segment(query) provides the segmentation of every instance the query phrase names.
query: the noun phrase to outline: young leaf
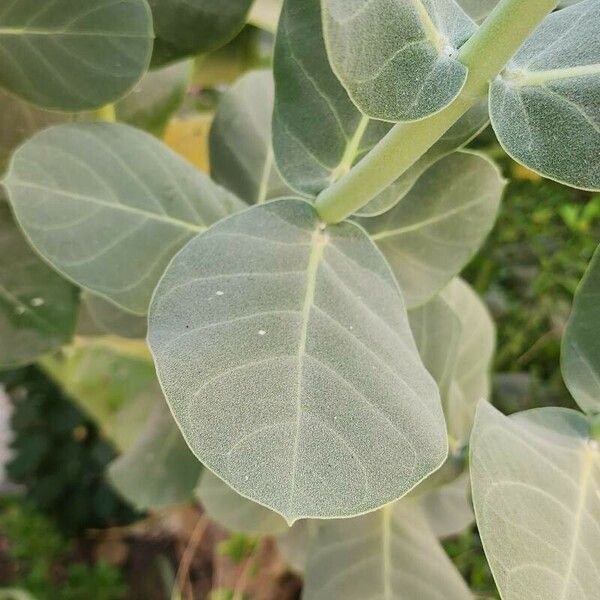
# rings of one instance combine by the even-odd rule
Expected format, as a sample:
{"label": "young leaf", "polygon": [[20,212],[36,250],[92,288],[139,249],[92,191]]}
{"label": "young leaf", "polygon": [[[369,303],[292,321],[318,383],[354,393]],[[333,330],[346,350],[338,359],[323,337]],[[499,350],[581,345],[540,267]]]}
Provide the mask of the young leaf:
{"label": "young leaf", "polygon": [[271,199],[288,195],[291,191],[281,178],[275,166],[271,140],[271,123],[273,110],[274,92],[273,79],[270,71],[263,70],[251,72],[243,76],[228,90],[222,95],[210,132],[210,157],[211,175],[216,182],[228,189],[249,204],[259,204]]}
{"label": "young leaf", "polygon": [[255,207],[221,222],[190,242],[172,261],[158,287],[151,306],[148,337],[165,394],[191,448],[202,462],[240,493],[280,513],[291,523],[300,518],[351,516],[374,509],[401,496],[441,465],[447,455],[446,434],[437,388],[418,357],[401,296],[387,264],[362,229],[349,222],[325,228],[308,202],[297,199],[284,199]]}
{"label": "young leaf", "polygon": [[24,239],[12,219],[8,205],[4,199],[0,187],[0,340],[0,368],[10,368],[30,363],[41,355],[69,341],[74,333],[79,303],[78,290],[58,275],[36,256]]}
{"label": "young leaf", "polygon": [[88,292],[83,292],[81,297],[82,309],[85,309],[88,315],[93,322],[97,331],[94,335],[99,333],[106,334],[113,334],[121,337],[138,339],[145,338],[147,329],[147,318],[124,311],[111,302]]}
{"label": "young leaf", "polygon": [[146,401],[154,407],[142,434],[128,451],[110,464],[108,468],[108,478],[119,493],[137,508],[143,510],[158,510],[191,501],[202,468],[201,464],[189,450],[158,389],[155,397],[147,397]]}
{"label": "young leaf", "polygon": [[404,199],[388,212],[378,217],[360,220],[389,261],[409,308],[425,304],[464,267],[481,245],[494,224],[505,183],[497,167],[483,156],[465,152],[457,152],[438,161],[424,173]]}
{"label": "young leaf", "polygon": [[[276,91],[273,125],[273,140],[276,162],[282,174],[292,187],[307,195],[316,195],[345,173],[377,143],[390,130],[391,124],[365,118],[353,104],[331,69],[323,40],[320,5],[319,0],[286,0],[277,35],[274,60]],[[480,131],[488,121],[487,102],[482,101],[470,111],[420,160],[392,186],[359,212],[363,216],[371,216],[387,211],[408,192],[422,173],[435,161],[466,143]]]}
{"label": "young leaf", "polygon": [[181,61],[166,67],[149,71],[135,87],[130,94],[117,103],[115,107],[118,120],[147,131],[159,137],[163,135],[164,131],[171,116],[180,106],[184,98],[192,68],[192,61]]}
{"label": "young leaf", "polygon": [[96,108],[116,100],[125,95],[143,75],[149,65],[153,38],[151,13],[145,0],[77,0],[56,0],[44,2],[37,0],[13,0],[4,2],[0,10],[0,85],[28,101],[46,108],[67,111],[78,111]]}
{"label": "young leaf", "polygon": [[492,123],[501,144],[513,158],[543,176],[583,189],[600,190],[600,162],[599,158],[600,136],[600,5],[597,0],[586,0],[549,15],[542,24],[516,55],[503,74],[491,84],[490,111]]}
{"label": "young leaf", "polygon": [[196,491],[196,496],[210,518],[226,529],[230,531],[254,535],[272,535],[287,531],[289,528],[285,520],[275,512],[240,495],[222,480],[206,469],[202,475]]}
{"label": "young leaf", "polygon": [[412,501],[404,500],[367,515],[349,520],[332,520],[321,524],[311,545],[305,575],[305,587],[303,595],[304,600],[329,600],[333,598],[343,598],[347,600],[391,600],[397,598],[412,600],[471,600],[472,596],[467,586],[439,543],[419,505]]}
{"label": "young leaf", "polygon": [[454,0],[412,0],[404,2],[385,0],[322,0],[324,31],[328,54],[334,71],[359,109],[369,117],[389,121],[409,121],[421,119],[437,112],[452,102],[460,92],[466,80],[468,69],[457,60],[457,49],[476,31],[476,26]]}
{"label": "young leaf", "polygon": [[152,291],[170,259],[189,239],[217,220],[244,206],[238,199],[218,186],[151,136],[124,125],[101,123],[60,125],[39,133],[18,150],[13,157],[5,182],[18,221],[36,250],[66,277],[114,302],[126,310],[140,314],[146,313]]}
{"label": "young leaf", "polygon": [[443,291],[441,296],[459,318],[460,324],[460,336],[456,352],[456,360],[450,392],[443,404],[450,437],[459,448],[468,442],[474,418],[477,402],[491,399],[491,370],[496,341],[495,325],[485,304],[469,285],[459,278],[455,278]]}
{"label": "young leaf", "polygon": [[244,26],[252,0],[228,0],[224,3],[213,0],[148,0],[152,12],[156,37],[154,45],[153,64],[158,65],[173,61],[183,57],[208,52],[214,50],[230,41]]}
{"label": "young leaf", "polygon": [[471,474],[475,512],[486,555],[502,596],[506,600],[564,600],[568,599],[589,600],[597,598],[600,581],[597,560],[600,550],[600,455],[597,442],[590,440],[590,426],[585,417],[574,411],[557,408],[533,409],[508,419],[487,403],[481,403],[478,408],[471,443]]}
{"label": "young leaf", "polygon": [[572,313],[563,336],[561,352],[561,369],[566,384],[574,399],[584,411],[590,414],[600,413],[600,321],[598,317],[600,290],[600,247],[595,253],[581,282],[575,295]]}

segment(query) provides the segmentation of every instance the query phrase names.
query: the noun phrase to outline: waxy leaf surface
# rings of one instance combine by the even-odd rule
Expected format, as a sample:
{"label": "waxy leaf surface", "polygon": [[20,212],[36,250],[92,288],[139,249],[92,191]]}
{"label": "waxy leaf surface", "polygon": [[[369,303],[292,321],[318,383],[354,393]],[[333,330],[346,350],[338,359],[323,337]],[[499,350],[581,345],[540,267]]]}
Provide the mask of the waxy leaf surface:
{"label": "waxy leaf surface", "polygon": [[152,291],[170,259],[189,239],[217,220],[244,206],[242,202],[210,180],[151,136],[125,125],[95,123],[61,125],[40,132],[17,151],[13,157],[5,182],[18,222],[37,251],[59,271],[77,284],[109,299],[123,308],[139,314],[146,313]]}
{"label": "waxy leaf surface", "polygon": [[457,50],[476,30],[475,24],[454,0],[323,0],[323,24],[328,55],[334,71],[359,109],[369,117],[389,121],[411,121],[421,119],[437,112],[452,102],[462,89],[467,77],[467,68],[457,60]]}
{"label": "waxy leaf surface", "polygon": [[516,55],[502,75],[492,83],[490,95],[490,113],[493,126],[500,142],[508,153],[519,162],[542,175],[577,188],[600,190],[600,3],[596,0],[586,0],[549,15]]}
{"label": "waxy leaf surface", "polygon": [[333,598],[343,598],[347,600],[437,600],[442,597],[446,600],[468,600],[473,597],[467,586],[439,543],[418,503],[406,499],[373,513],[349,520],[331,520],[320,525],[311,545],[305,573],[305,587],[303,595],[304,600],[329,600]]}
{"label": "waxy leaf surface", "polygon": [[196,493],[197,498],[210,518],[229,531],[243,533],[251,535],[273,535],[287,531],[289,528],[284,518],[273,511],[242,496],[236,492],[226,483],[206,469],[202,474]]}
{"label": "waxy leaf surface", "polygon": [[28,101],[46,108],[68,111],[77,111],[96,108],[119,99],[127,93],[147,70],[152,50],[152,16],[145,0],[52,0],[5,0],[0,7],[0,85]]}
{"label": "waxy leaf surface", "polygon": [[150,313],[149,340],[163,389],[189,445],[202,462],[243,495],[277,511],[291,523],[300,518],[351,516],[372,510],[405,494],[444,461],[447,451],[445,428],[437,387],[419,359],[400,292],[385,261],[362,229],[350,223],[324,228],[309,203],[293,198],[257,206],[223,221],[189,243],[170,264],[155,293]]}
{"label": "waxy leaf surface", "polygon": [[216,182],[234,193],[249,204],[259,204],[271,199],[290,195],[291,191],[281,178],[275,166],[271,140],[271,123],[273,110],[274,92],[273,78],[270,71],[253,71],[242,77],[222,95],[210,132],[210,163],[211,175]]}
{"label": "waxy leaf surface", "polygon": [[593,414],[600,413],[600,249],[597,249],[576,292],[571,316],[568,322],[562,342],[561,355],[561,368],[564,380],[573,397],[580,407],[587,413]]}
{"label": "waxy leaf surface", "polygon": [[184,57],[214,50],[230,41],[244,26],[252,0],[227,0],[221,3],[214,0],[148,0],[152,12],[156,37],[154,45],[153,64],[162,64]]}
{"label": "waxy leaf surface", "polygon": [[75,287],[62,278],[36,255],[27,243],[13,221],[8,204],[4,199],[0,187],[0,368],[9,368],[31,363],[39,356],[69,341],[74,333],[78,310],[79,292]]}
{"label": "waxy leaf surface", "polygon": [[465,266],[482,244],[494,224],[505,183],[497,167],[490,161],[482,156],[471,153],[456,152],[438,161],[424,173],[404,199],[391,210],[379,217],[359,219],[360,223],[364,226],[390,263],[409,308],[424,304],[438,292]]}
{"label": "waxy leaf surface", "polygon": [[597,442],[590,440],[590,424],[582,414],[567,409],[553,408],[535,409],[507,418],[487,403],[480,403],[471,441],[471,473],[473,497],[478,526],[488,560],[503,600],[591,600],[597,598],[600,587],[598,560],[600,552],[600,453]]}

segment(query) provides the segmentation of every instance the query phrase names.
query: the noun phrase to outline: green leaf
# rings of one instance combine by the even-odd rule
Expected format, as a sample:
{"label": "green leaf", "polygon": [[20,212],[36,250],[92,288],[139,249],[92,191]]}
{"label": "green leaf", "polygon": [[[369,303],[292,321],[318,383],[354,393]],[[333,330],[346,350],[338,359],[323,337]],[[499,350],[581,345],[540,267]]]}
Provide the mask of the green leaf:
{"label": "green leaf", "polygon": [[381,215],[391,209],[409,193],[422,175],[437,161],[464,146],[477,136],[489,123],[487,99],[479,102],[460,119],[411,167],[390,186],[357,212],[357,216],[373,217]]}
{"label": "green leaf", "polygon": [[285,520],[277,513],[240,495],[218,477],[206,469],[202,475],[196,492],[196,496],[209,517],[227,530],[252,535],[272,535],[287,531],[289,528]]}
{"label": "green leaf", "polygon": [[70,340],[74,332],[79,304],[78,290],[58,275],[36,256],[24,239],[14,223],[0,187],[0,368],[10,368],[30,363],[41,355],[62,345]]}
{"label": "green leaf", "polygon": [[154,45],[153,64],[158,65],[184,57],[212,51],[229,42],[242,28],[245,24],[252,0],[228,0],[224,3],[213,0],[148,0],[152,12],[156,37]]}
{"label": "green leaf", "polygon": [[101,123],[60,125],[39,133],[18,150],[13,157],[5,182],[18,221],[36,250],[60,272],[79,285],[111,300],[126,310],[140,314],[146,313],[153,289],[172,256],[191,238],[217,220],[244,206],[242,202],[215,184],[153,137],[124,125]]}
{"label": "green leaf", "polygon": [[475,24],[453,0],[411,0],[407,2],[391,2],[387,0],[323,0],[323,24],[328,54],[334,71],[359,109],[369,117],[389,121],[411,121],[421,119],[439,111],[452,102],[459,94],[466,80],[468,69],[457,60],[457,50],[476,30]]}
{"label": "green leaf", "polygon": [[450,437],[458,449],[468,443],[478,401],[491,399],[491,372],[496,343],[496,332],[494,323],[485,304],[472,288],[461,279],[456,278],[443,291],[441,295],[460,320],[460,336],[456,352],[456,361],[449,395],[443,404]]}
{"label": "green leaf", "polygon": [[135,87],[132,92],[116,105],[116,113],[118,120],[147,131],[161,138],[171,116],[180,106],[184,98],[192,68],[192,61],[181,61],[166,67],[149,71]]}
{"label": "green leaf", "polygon": [[343,598],[347,600],[372,600],[400,598],[410,600],[471,600],[472,596],[467,586],[439,543],[418,503],[404,500],[373,513],[349,520],[331,520],[321,524],[311,545],[305,575],[305,585],[303,596],[304,600],[329,600],[333,598]]}
{"label": "green leaf", "polygon": [[580,189],[600,190],[600,162],[597,157],[600,144],[600,6],[597,0],[586,0],[548,16],[511,62],[503,74],[492,83],[490,97],[490,111],[492,123],[501,144],[513,158],[541,175]]}
{"label": "green leaf", "polygon": [[108,477],[115,489],[127,500],[141,510],[158,510],[191,501],[202,468],[201,464],[190,451],[170,413],[158,389],[155,397],[146,398],[154,407],[141,435],[129,450],[110,464],[108,470]]}
{"label": "green leaf", "polygon": [[0,10],[0,85],[28,101],[45,108],[68,111],[77,111],[96,108],[119,99],[129,91],[147,70],[152,49],[152,16],[145,0],[77,0],[56,0],[44,2],[37,0],[6,0]]}
{"label": "green leaf", "polygon": [[274,92],[273,79],[270,71],[263,70],[250,72],[242,77],[222,95],[210,132],[210,155],[211,175],[216,182],[234,193],[249,204],[259,204],[271,199],[289,195],[291,191],[281,178],[275,166],[271,140],[271,123],[273,110]]}
{"label": "green leaf", "polygon": [[590,600],[597,598],[600,581],[597,559],[600,553],[600,454],[597,442],[590,440],[590,427],[586,418],[577,412],[559,408],[534,409],[508,419],[487,403],[481,403],[478,408],[471,444],[471,473],[474,505],[479,530],[488,560],[503,600],[563,600],[567,599]]}
{"label": "green leaf", "polygon": [[349,222],[325,228],[308,202],[288,198],[258,206],[223,221],[189,243],[170,264],[155,293],[150,313],[149,340],[163,389],[185,437],[198,458],[239,493],[282,514],[290,524],[303,517],[342,517],[372,510],[405,494],[444,461],[447,452],[445,428],[437,387],[419,360],[399,290],[385,261],[361,228]]}
{"label": "green leaf", "polygon": [[499,0],[457,0],[458,3],[463,9],[474,21],[479,22],[483,20],[495,7],[498,4]]}
{"label": "green leaf", "polygon": [[322,35],[320,0],[285,0],[277,34],[274,58],[275,104],[273,123],[273,143],[277,165],[283,176],[293,188],[304,194],[316,195],[341,175],[348,171],[358,156],[370,149],[391,128],[389,124],[369,120],[360,114],[331,70]]}
{"label": "green leaf", "polygon": [[600,321],[598,317],[600,290],[600,247],[595,253],[576,292],[571,316],[568,322],[562,342],[561,355],[561,369],[566,384],[574,399],[582,409],[589,414],[595,414],[600,412]]}
{"label": "green leaf", "polygon": [[59,355],[44,357],[41,364],[46,371],[69,395],[82,408],[97,422],[103,433],[115,443],[118,448],[124,451],[128,449],[140,433],[153,405],[146,401],[148,391],[153,390],[156,385],[156,377],[153,364],[147,357],[129,353],[125,348],[117,347],[99,340],[89,344],[67,348]]}
{"label": "green leaf", "polygon": [[481,155],[461,151],[445,157],[437,162],[424,173],[404,199],[391,210],[378,217],[358,220],[369,233],[390,263],[409,308],[424,304],[445,286],[468,262],[480,247],[494,224],[505,183],[497,167],[489,160]]}
{"label": "green leaf", "polygon": [[0,89],[0,175],[2,174],[14,149],[39,130],[51,125],[67,121],[70,117],[66,114],[47,111],[37,108]]}
{"label": "green leaf", "polygon": [[111,302],[88,292],[83,292],[81,297],[82,305],[82,310],[86,311],[87,315],[91,319],[94,330],[92,335],[105,334],[111,334],[126,338],[132,338],[136,339],[145,338],[147,327],[147,317],[143,317],[124,311]]}

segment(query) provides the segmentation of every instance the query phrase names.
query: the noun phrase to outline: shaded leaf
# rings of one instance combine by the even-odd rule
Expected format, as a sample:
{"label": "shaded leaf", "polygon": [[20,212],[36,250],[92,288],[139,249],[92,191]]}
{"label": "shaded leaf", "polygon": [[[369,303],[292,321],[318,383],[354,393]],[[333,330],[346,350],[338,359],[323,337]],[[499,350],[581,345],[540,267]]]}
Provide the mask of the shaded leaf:
{"label": "shaded leaf", "polygon": [[150,509],[157,510],[191,501],[202,468],[201,464],[189,450],[158,388],[154,397],[145,398],[153,407],[152,412],[140,436],[127,452],[111,463],[108,468],[108,477],[115,488],[123,497],[139,509],[145,510]]}
{"label": "shaded leaf", "polygon": [[37,0],[14,0],[4,3],[0,10],[0,85],[28,101],[49,109],[76,111],[96,108],[116,100],[125,95],[142,76],[147,69],[152,49],[152,18],[146,0],[77,0],[56,0],[45,2]]}
{"label": "shaded leaf", "polygon": [[480,247],[494,224],[505,183],[497,167],[488,159],[480,155],[464,152],[458,152],[442,158],[424,173],[404,199],[391,210],[378,217],[359,220],[387,258],[398,281],[409,308],[424,304],[446,285],[468,262]]}
{"label": "shaded leaf", "polygon": [[303,574],[307,563],[309,550],[313,537],[316,533],[320,522],[315,520],[303,520],[296,523],[284,533],[277,536],[276,540],[278,548],[289,567],[298,574]]}
{"label": "shaded leaf", "polygon": [[333,598],[343,598],[347,600],[438,600],[441,596],[446,600],[464,600],[473,598],[470,591],[439,543],[419,505],[413,501],[403,500],[380,510],[351,520],[331,520],[320,525],[311,545],[305,575],[305,586],[303,596],[304,600],[329,600]]}
{"label": "shaded leaf", "polygon": [[210,129],[212,121],[212,114],[201,113],[180,117],[173,117],[170,121],[164,134],[164,142],[175,152],[205,173],[209,173],[209,152],[208,141]]}
{"label": "shaded leaf", "polygon": [[240,198],[250,204],[259,204],[271,199],[288,195],[291,191],[281,178],[275,166],[271,140],[271,125],[274,96],[274,89],[271,71],[252,71],[242,77],[222,95],[210,132],[210,159],[211,175],[216,182],[233,192]]}
{"label": "shaded leaf", "polygon": [[152,291],[170,259],[189,239],[217,220],[244,206],[239,200],[215,184],[151,136],[124,125],[101,123],[60,125],[40,132],[17,151],[13,157],[5,182],[18,221],[36,250],[64,275],[78,284],[108,298],[123,308],[139,314],[146,313]]}
{"label": "shaded leaf", "polygon": [[163,68],[149,71],[134,88],[129,95],[122,99],[115,107],[118,120],[147,131],[159,137],[162,135],[172,114],[178,109],[184,98],[192,68],[192,61],[182,61]]}
{"label": "shaded leaf", "polygon": [[244,26],[252,0],[228,0],[224,2],[215,2],[215,0],[148,0],[152,12],[156,37],[154,45],[153,64],[158,65],[184,57],[211,51],[229,42]]}
{"label": "shaded leaf", "polygon": [[147,318],[124,311],[111,302],[88,292],[83,292],[82,297],[82,309],[85,307],[87,314],[92,321],[95,330],[91,335],[106,334],[111,334],[127,338],[145,338],[147,327]]}
{"label": "shaded leaf", "polygon": [[567,599],[590,600],[597,598],[600,581],[597,560],[600,550],[600,454],[597,443],[590,440],[590,427],[585,417],[574,411],[557,408],[543,408],[520,413],[509,420],[489,404],[480,403],[471,441],[471,473],[475,513],[487,558],[502,596],[506,600],[563,600]]}
{"label": "shaded leaf", "polygon": [[544,176],[581,189],[600,190],[600,41],[600,4],[595,0],[585,0],[548,16],[515,56],[502,75],[492,83],[490,95],[490,111],[492,123],[501,144],[514,159]]}
{"label": "shaded leaf", "polygon": [[333,69],[355,103],[363,113],[373,118],[390,121],[412,121],[434,114],[452,102],[459,94],[466,80],[468,69],[457,60],[457,49],[477,30],[475,25],[454,0],[413,0],[406,2],[391,0],[323,0],[323,24],[328,54]]}
{"label": "shaded leaf", "polygon": [[561,368],[564,380],[574,399],[585,412],[595,414],[600,412],[600,322],[599,318],[600,278],[600,249],[597,249],[576,292],[571,316],[568,322],[562,342],[561,355]]}
{"label": "shaded leaf", "polygon": [[11,368],[33,362],[41,355],[62,345],[70,340],[74,332],[78,312],[79,294],[77,289],[58,275],[35,255],[14,223],[0,187],[0,368]]}
{"label": "shaded leaf", "polygon": [[324,228],[312,207],[302,200],[285,199],[258,206],[223,221],[189,243],[171,263],[157,289],[150,312],[149,339],[164,392],[190,446],[202,462],[243,495],[280,512],[290,523],[305,517],[349,516],[374,509],[403,495],[444,461],[447,449],[444,423],[437,388],[419,359],[401,297],[387,264],[362,230],[350,222]]}
{"label": "shaded leaf", "polygon": [[254,535],[272,535],[287,531],[289,528],[285,520],[277,513],[240,495],[222,480],[206,469],[202,474],[196,493],[196,498],[200,501],[208,516],[226,529],[230,531]]}

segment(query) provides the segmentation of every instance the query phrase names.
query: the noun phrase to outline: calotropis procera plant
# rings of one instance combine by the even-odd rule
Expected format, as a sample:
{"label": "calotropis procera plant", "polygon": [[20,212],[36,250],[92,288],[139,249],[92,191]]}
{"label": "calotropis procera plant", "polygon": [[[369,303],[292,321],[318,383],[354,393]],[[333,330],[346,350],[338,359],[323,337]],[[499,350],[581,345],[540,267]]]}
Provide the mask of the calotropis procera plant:
{"label": "calotropis procera plant", "polygon": [[[123,494],[143,508],[165,507],[197,496],[215,519],[233,530],[280,535],[281,548],[296,569],[305,571],[305,598],[466,599],[471,594],[437,542],[471,523],[466,453],[469,446],[475,512],[491,567],[504,599],[596,599],[600,583],[600,453],[597,445],[600,404],[599,260],[596,256],[578,292],[563,348],[563,376],[584,413],[546,408],[506,419],[489,405],[489,370],[495,342],[493,325],[483,303],[459,276],[494,224],[505,181],[491,160],[464,147],[490,122],[502,147],[517,161],[543,176],[586,190],[600,190],[600,0],[583,0],[556,11],[558,0],[285,0],[277,28],[273,70],[248,73],[223,94],[210,133],[211,179],[138,126],[160,134],[188,84],[189,63],[169,63],[223,45],[244,25],[251,9],[258,23],[268,23],[277,3],[242,0],[80,0],[8,0],[0,6],[0,69],[2,134],[0,168],[9,161],[3,184],[19,231],[4,201],[0,213],[0,365],[7,367],[39,360],[94,415],[124,454],[110,467],[109,477]],[[88,337],[106,331],[133,338],[145,335],[144,319],[160,387],[148,358]],[[70,341],[81,302],[78,331],[87,337],[58,356],[41,355]],[[114,389],[95,385],[114,372]]]}

